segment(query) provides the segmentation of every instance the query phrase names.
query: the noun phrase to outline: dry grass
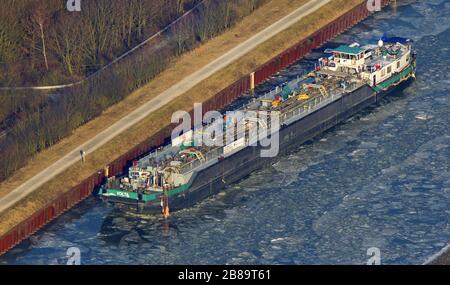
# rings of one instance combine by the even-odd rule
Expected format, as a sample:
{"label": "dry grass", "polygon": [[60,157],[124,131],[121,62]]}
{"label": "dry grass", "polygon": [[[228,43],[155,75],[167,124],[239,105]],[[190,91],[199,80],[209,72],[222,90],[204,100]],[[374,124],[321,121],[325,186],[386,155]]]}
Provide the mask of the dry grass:
{"label": "dry grass", "polygon": [[[201,102],[215,94],[243,75],[251,72],[259,65],[296,43],[300,40],[362,2],[362,0],[335,0],[258,47],[244,57],[205,80],[183,95],[152,114],[131,129],[116,137],[109,143],[91,154],[84,165],[78,164],[71,167],[41,187],[14,207],[0,216],[0,234],[4,233],[12,227],[28,217],[44,205],[62,193],[68,190],[90,175],[156,132],[170,121],[170,117],[174,110],[191,109],[194,102]],[[8,181],[1,184],[0,196],[10,191],[56,160],[65,153],[116,121],[137,106],[144,100],[148,100],[159,94],[181,78],[193,72],[246,39],[253,34],[279,19],[307,0],[272,0],[241,22],[234,28],[225,34],[214,39],[190,53],[183,56],[174,62],[160,76],[119,103],[105,111],[101,116],[76,130],[73,135],[51,148],[37,155],[27,166],[20,170]]]}

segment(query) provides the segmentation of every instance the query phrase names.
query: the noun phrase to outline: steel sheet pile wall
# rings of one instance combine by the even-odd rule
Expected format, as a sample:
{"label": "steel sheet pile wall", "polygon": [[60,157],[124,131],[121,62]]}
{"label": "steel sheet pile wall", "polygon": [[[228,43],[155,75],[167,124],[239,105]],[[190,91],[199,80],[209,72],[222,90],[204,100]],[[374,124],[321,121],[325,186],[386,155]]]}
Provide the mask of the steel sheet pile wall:
{"label": "steel sheet pile wall", "polygon": [[[259,84],[266,80],[271,76],[292,64],[314,49],[351,27],[371,14],[368,10],[365,2],[314,33],[294,46],[285,51],[257,69],[255,72],[255,85]],[[89,196],[95,188],[99,186],[104,179],[104,170],[100,170],[80,184],[50,203],[31,217],[14,228],[0,238],[0,255],[2,254],[75,205]],[[170,136],[173,126],[169,125],[161,130],[157,133],[128,152],[109,164],[109,176],[116,176],[123,173],[126,168],[135,160],[159,146]],[[231,103],[242,94],[250,90],[251,86],[251,79],[250,75],[246,75],[217,94],[203,103],[203,112],[222,109]],[[382,0],[382,5],[385,6],[389,4],[391,0]]]}
{"label": "steel sheet pile wall", "polygon": [[250,75],[246,75],[231,85],[215,95],[203,103],[203,113],[210,111],[216,110],[220,110],[232,103],[235,100],[244,93],[250,89]]}
{"label": "steel sheet pile wall", "polygon": [[19,224],[11,230],[0,239],[0,253],[4,253],[11,248],[37,231],[39,229],[86,198],[91,195],[92,189],[102,181],[103,177],[103,172],[98,172],[87,179],[80,184],[51,202],[25,221]]}

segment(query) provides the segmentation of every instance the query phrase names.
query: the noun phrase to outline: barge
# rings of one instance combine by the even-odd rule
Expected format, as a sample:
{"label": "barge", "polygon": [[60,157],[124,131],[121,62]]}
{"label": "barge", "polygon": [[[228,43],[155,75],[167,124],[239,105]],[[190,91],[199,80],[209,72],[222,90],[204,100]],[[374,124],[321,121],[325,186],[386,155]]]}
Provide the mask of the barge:
{"label": "barge", "polygon": [[[344,121],[356,113],[375,103],[388,94],[415,78],[416,68],[416,57],[411,40],[400,38],[388,38],[384,36],[377,44],[362,46],[357,43],[342,46],[326,51],[324,57],[320,58],[316,68],[304,77],[298,78],[262,96],[255,98],[237,110],[244,116],[231,116],[227,114],[220,119],[205,123],[178,136],[172,137],[172,143],[156,150],[134,163],[124,177],[109,177],[99,190],[98,196],[108,202],[129,210],[147,213],[162,213],[164,217],[169,217],[169,212],[187,208],[204,199],[220,192],[227,186],[244,178],[252,172],[276,161],[278,157],[316,136]],[[262,155],[266,149],[261,140],[277,137],[277,156],[266,156]],[[210,144],[204,145],[205,138],[209,138]],[[221,136],[217,136],[218,130],[223,131]]]}

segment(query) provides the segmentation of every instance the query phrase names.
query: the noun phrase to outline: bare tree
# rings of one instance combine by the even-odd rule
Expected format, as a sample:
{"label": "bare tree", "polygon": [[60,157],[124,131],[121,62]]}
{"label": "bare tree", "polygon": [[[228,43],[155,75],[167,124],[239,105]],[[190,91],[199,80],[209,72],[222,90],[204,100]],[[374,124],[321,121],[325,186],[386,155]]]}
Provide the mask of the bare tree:
{"label": "bare tree", "polygon": [[79,32],[78,19],[70,16],[62,15],[57,19],[53,29],[51,31],[51,45],[50,47],[62,62],[63,65],[68,75],[73,76],[80,71],[83,56],[80,49],[81,36]]}
{"label": "bare tree", "polygon": [[38,25],[42,47],[42,52],[44,59],[47,72],[49,69],[47,54],[46,50],[45,31],[45,30],[47,23],[49,17],[45,8],[43,5],[38,5],[35,9],[31,16],[31,19]]}
{"label": "bare tree", "polygon": [[173,26],[172,31],[172,40],[175,44],[175,54],[178,55],[182,54],[184,51],[188,50],[192,47],[194,39],[193,24],[189,17],[180,21]]}

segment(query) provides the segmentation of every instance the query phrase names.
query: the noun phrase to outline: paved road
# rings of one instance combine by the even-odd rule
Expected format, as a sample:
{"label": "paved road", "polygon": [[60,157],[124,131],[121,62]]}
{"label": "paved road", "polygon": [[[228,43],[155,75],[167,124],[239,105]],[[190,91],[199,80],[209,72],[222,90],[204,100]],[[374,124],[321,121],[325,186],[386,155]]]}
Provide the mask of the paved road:
{"label": "paved road", "polygon": [[215,60],[171,87],[118,121],[85,143],[81,145],[29,180],[2,198],[0,200],[0,213],[7,209],[74,164],[80,161],[80,149],[85,150],[87,155],[95,151],[113,138],[134,125],[156,110],[160,108],[172,100],[183,94],[205,79],[222,69],[252,50],[275,35],[288,28],[306,16],[312,13],[332,0],[312,0],[278,21],[221,56]]}

